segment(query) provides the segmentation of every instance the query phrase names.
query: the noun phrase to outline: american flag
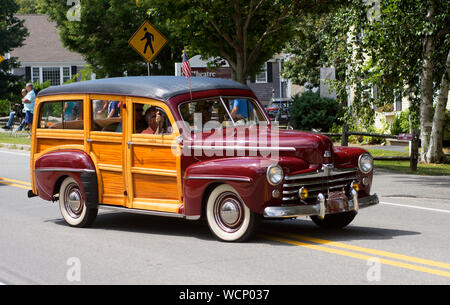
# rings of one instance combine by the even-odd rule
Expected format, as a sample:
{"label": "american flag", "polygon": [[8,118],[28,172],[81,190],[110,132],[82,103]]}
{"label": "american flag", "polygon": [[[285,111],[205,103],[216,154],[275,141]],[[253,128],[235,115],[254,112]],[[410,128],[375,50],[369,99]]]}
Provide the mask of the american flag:
{"label": "american flag", "polygon": [[187,77],[185,78],[190,78],[191,76],[191,69],[189,61],[186,56],[186,52],[183,52],[182,70],[183,74]]}

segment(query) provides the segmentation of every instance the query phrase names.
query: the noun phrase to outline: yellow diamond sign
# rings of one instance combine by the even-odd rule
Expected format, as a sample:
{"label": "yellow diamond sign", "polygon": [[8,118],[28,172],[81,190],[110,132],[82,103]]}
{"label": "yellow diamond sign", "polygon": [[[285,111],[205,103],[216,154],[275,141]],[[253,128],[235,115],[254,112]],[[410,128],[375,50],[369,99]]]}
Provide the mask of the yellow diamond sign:
{"label": "yellow diamond sign", "polygon": [[128,43],[148,62],[151,62],[157,55],[162,49],[167,42],[167,38],[162,34],[149,22],[145,21],[131,38]]}
{"label": "yellow diamond sign", "polygon": [[0,63],[4,61],[4,59],[0,54]]}

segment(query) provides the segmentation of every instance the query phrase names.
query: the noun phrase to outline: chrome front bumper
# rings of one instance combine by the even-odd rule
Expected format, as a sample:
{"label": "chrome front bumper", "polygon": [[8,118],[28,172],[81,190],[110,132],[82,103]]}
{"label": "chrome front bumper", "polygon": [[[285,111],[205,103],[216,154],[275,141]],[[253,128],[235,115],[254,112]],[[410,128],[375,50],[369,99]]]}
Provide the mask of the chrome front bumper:
{"label": "chrome front bumper", "polygon": [[[269,207],[265,208],[263,214],[264,218],[291,218],[307,216],[317,216],[323,219],[326,214],[336,213],[331,211],[327,208],[326,199],[323,194],[319,194],[318,199],[318,203],[313,205],[306,205],[284,206]],[[357,212],[359,209],[369,207],[378,204],[379,200],[377,194],[361,198],[358,198],[356,191],[352,191],[352,198],[348,202],[348,211],[353,211]]]}

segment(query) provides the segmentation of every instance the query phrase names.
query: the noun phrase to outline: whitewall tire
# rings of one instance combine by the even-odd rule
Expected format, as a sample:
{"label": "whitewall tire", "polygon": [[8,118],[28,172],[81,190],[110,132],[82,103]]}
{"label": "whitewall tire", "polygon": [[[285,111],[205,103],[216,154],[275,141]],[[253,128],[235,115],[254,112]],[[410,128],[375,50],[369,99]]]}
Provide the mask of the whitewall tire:
{"label": "whitewall tire", "polygon": [[71,177],[67,177],[62,183],[60,187],[59,198],[59,205],[61,214],[68,225],[76,227],[87,227],[91,225],[94,221],[96,217],[98,212],[98,208],[88,208],[86,205],[85,196],[82,189],[78,184],[75,179]]}
{"label": "whitewall tire", "polygon": [[250,210],[244,203],[235,189],[231,185],[223,184],[216,187],[209,196],[206,206],[206,216],[208,225],[213,234],[220,240],[231,242],[241,242],[250,238],[256,230],[259,220],[259,216]]}

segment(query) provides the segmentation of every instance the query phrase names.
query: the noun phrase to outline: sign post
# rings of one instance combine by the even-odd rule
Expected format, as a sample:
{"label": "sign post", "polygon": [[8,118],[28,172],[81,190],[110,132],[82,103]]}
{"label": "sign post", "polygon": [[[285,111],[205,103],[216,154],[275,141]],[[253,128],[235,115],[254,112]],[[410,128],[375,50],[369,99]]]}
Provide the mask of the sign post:
{"label": "sign post", "polygon": [[141,55],[147,63],[148,67],[148,74],[150,74],[150,69],[149,64],[157,55],[162,49],[168,41],[166,37],[155,28],[150,22],[146,20],[132,36],[129,41],[129,45],[135,49],[137,53]]}

